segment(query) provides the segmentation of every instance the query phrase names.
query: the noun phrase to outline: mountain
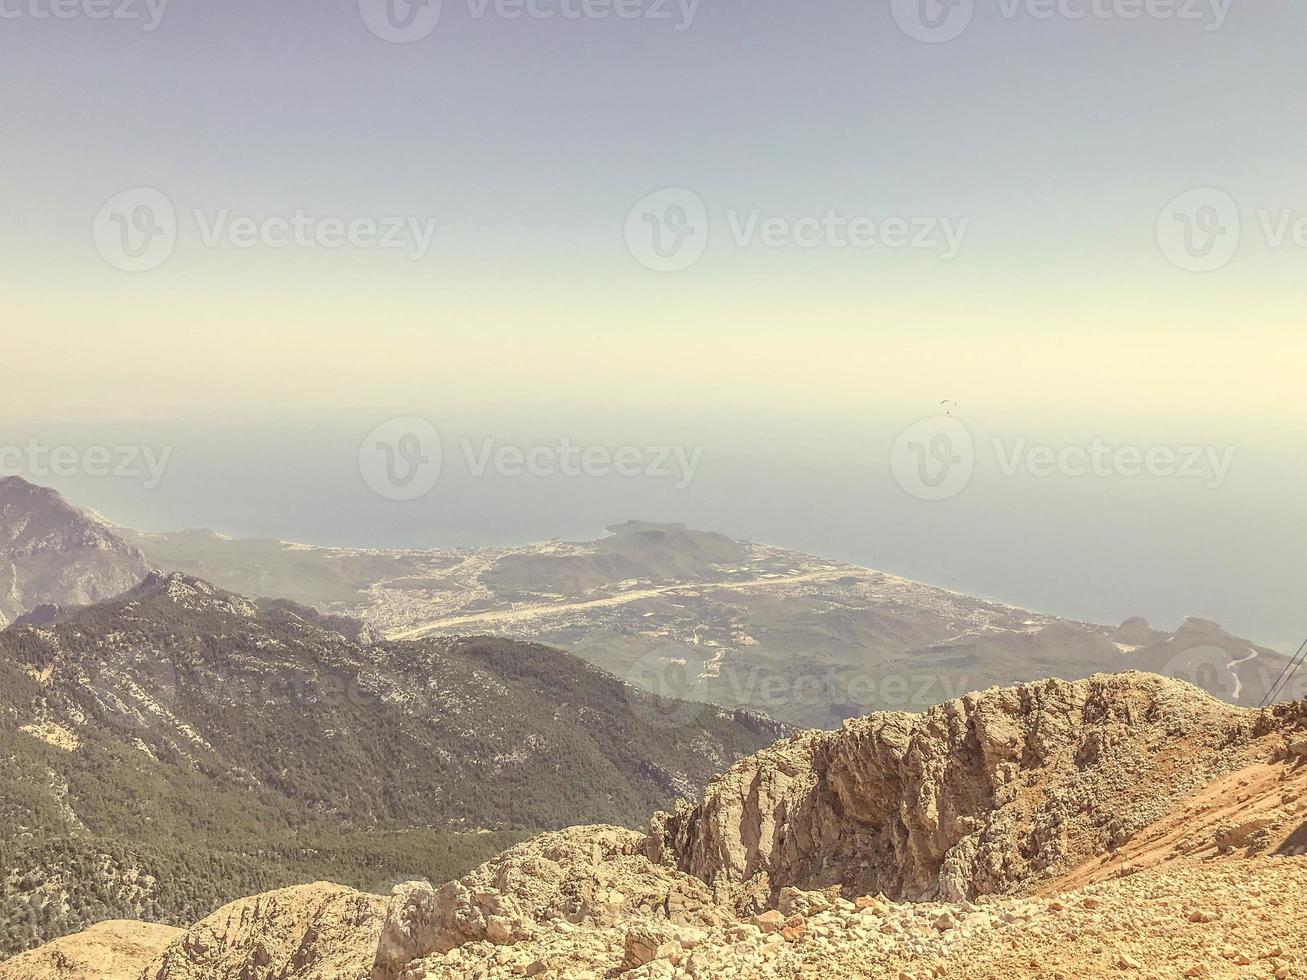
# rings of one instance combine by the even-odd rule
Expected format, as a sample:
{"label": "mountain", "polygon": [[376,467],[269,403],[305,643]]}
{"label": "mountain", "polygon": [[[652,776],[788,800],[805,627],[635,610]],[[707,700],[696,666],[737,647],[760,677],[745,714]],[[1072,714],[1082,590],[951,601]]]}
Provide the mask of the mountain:
{"label": "mountain", "polygon": [[905,901],[962,901],[1028,889],[1098,856],[1116,851],[1188,794],[1266,755],[1265,736],[1279,734],[1269,717],[1218,702],[1185,683],[1152,675],[1129,672],[1074,681],[1051,680],[973,694],[918,714],[882,713],[851,721],[839,731],[799,734],[737,764],[712,782],[701,803],[657,818],[651,845],[661,861],[701,878],[739,907],[759,911],[775,904],[784,885],[813,890],[836,887],[845,894],[882,894]]}
{"label": "mountain", "polygon": [[580,822],[640,823],[652,809],[699,790],[715,772],[788,730],[749,713],[670,702],[636,689],[559,650],[500,639],[438,639],[396,643],[377,640],[366,627],[281,600],[256,602],[184,575],[155,573],[116,599],[0,632],[0,834],[0,911],[10,952],[97,918],[141,916],[171,923],[212,908],[237,880],[268,887],[332,875],[374,887],[430,861],[451,871],[463,870],[526,832]]}
{"label": "mountain", "polygon": [[118,594],[137,584],[151,569],[145,556],[95,519],[67,504],[56,491],[34,485],[17,476],[0,478],[0,628],[39,605],[86,605]]}
{"label": "mountain", "polygon": [[[120,530],[160,567],[196,574],[245,594],[281,596],[365,621],[382,634],[395,638],[484,633],[560,646],[633,683],[666,696],[757,710],[800,727],[835,728],[845,719],[880,710],[918,710],[973,690],[1054,676],[1073,678],[1137,668],[1187,680],[1232,703],[1256,707],[1278,678],[1289,658],[1227,633],[1214,623],[1191,619],[1174,632],[1155,629],[1138,617],[1115,627],[1069,621],[855,566],[672,524],[632,523],[614,526],[601,540],[502,548],[392,551],[320,548],[272,541],[240,541],[209,532],[150,534]],[[1281,700],[1307,696],[1306,677],[1282,691]]]}
{"label": "mountain", "polygon": [[387,898],[323,882],[241,898],[164,944],[144,945],[134,954],[139,980],[419,980],[621,977],[625,980],[824,977],[833,980],[919,980],[942,977],[1300,977],[1307,974],[1307,814],[1307,703],[1255,711],[1224,705],[1186,683],[1130,672],[988,690],[914,714],[889,712],[858,719],[838,732],[800,733],[738,763],[711,783],[700,803],[655,816],[648,832],[601,826],[573,827],[517,844],[461,878],[438,886],[418,880],[396,886]]}

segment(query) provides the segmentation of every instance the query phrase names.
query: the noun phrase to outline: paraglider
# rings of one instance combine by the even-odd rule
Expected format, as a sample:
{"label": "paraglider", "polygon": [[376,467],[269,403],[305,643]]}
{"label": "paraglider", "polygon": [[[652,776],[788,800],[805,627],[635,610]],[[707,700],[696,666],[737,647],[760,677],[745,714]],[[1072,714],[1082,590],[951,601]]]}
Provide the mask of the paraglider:
{"label": "paraglider", "polygon": [[945,408],[945,414],[951,416],[952,410],[958,407],[958,403],[956,401],[949,399],[945,399],[940,402],[940,405]]}

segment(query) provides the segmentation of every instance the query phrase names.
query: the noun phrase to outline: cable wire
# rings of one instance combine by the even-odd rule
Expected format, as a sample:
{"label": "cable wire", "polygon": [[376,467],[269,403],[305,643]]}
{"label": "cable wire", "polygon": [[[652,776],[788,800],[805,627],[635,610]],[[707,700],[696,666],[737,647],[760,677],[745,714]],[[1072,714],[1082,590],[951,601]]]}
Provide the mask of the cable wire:
{"label": "cable wire", "polygon": [[1307,658],[1307,641],[1306,640],[1286,665],[1277,680],[1266,692],[1259,707],[1264,708],[1271,704],[1284,690]]}

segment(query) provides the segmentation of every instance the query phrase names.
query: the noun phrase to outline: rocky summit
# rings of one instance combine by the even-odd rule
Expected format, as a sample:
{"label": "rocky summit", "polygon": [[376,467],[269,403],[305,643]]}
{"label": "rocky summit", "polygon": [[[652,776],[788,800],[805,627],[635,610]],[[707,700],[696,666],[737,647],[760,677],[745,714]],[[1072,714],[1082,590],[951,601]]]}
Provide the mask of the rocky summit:
{"label": "rocky summit", "polygon": [[57,492],[15,476],[0,478],[0,628],[39,607],[87,605],[126,591],[147,575],[151,568],[142,552],[110,531],[102,521],[69,505]]}
{"label": "rocky summit", "polygon": [[[916,715],[889,713],[851,721],[839,732],[795,735],[731,767],[710,784],[699,803],[654,816],[648,832],[589,825],[545,834],[515,846],[455,882],[405,882],[383,897],[323,883],[259,895],[222,908],[156,952],[138,951],[138,980],[326,980],[429,980],[755,978],[853,978],[1286,977],[1307,977],[1307,728],[1307,704],[1256,711],[1225,706],[1190,685],[1149,675],[1129,674],[1037,683],[973,694]],[[43,975],[24,971],[47,952],[39,949],[0,967],[2,980]]]}

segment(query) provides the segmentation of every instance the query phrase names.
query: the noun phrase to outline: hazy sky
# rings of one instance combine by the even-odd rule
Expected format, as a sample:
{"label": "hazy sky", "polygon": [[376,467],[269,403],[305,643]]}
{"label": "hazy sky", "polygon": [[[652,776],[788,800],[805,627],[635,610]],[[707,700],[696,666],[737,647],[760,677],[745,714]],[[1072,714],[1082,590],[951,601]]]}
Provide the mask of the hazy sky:
{"label": "hazy sky", "polygon": [[[766,399],[818,411],[947,394],[963,402],[1021,410],[1134,413],[1301,424],[1302,283],[1307,248],[1266,244],[1257,210],[1307,217],[1305,7],[1295,0],[1177,3],[1175,19],[1125,19],[1135,0],[1082,0],[1089,17],[1035,17],[1041,1],[981,0],[961,37],[933,45],[907,37],[886,1],[703,0],[685,30],[684,8],[631,0],[642,19],[507,18],[476,0],[446,0],[436,29],[412,44],[385,43],[367,29],[357,1],[172,0],[154,28],[145,0],[130,0],[141,20],[38,17],[51,0],[4,0],[0,32],[0,129],[4,140],[0,235],[4,328],[23,363],[0,390],[0,409],[13,416],[303,408],[338,400],[405,403],[437,383],[464,402],[553,399],[654,408],[671,396],[742,408]],[[439,219],[429,252],[420,262],[397,250],[206,247],[200,218],[291,216],[298,208],[314,216]],[[928,249],[737,246],[731,232],[755,210],[763,217],[846,216],[967,219],[966,238],[951,261]],[[1155,238],[1159,212],[1183,190],[1216,186],[1238,201],[1244,224],[1240,253],[1221,271],[1196,275],[1169,264]],[[654,273],[632,258],[622,235],[628,210],[648,192],[689,187],[706,203],[712,232],[704,258],[684,272]],[[91,224],[113,195],[138,186],[162,190],[179,213],[175,254],[150,273],[122,273],[96,254]],[[576,0],[539,0],[539,9],[576,10]]]}
{"label": "hazy sky", "polygon": [[[163,438],[178,451],[168,484],[147,497],[133,484],[47,480],[125,519],[357,544],[466,543],[589,532],[611,519],[672,518],[850,558],[1058,612],[1095,617],[1209,615],[1283,646],[1299,633],[1304,472],[1304,283],[1307,279],[1307,7],[1299,0],[792,0],[531,0],[453,0],[417,8],[385,0],[52,0],[0,0],[0,325],[7,355],[0,392],[0,444],[108,439]],[[701,478],[684,495],[641,484],[446,481],[424,509],[384,509],[360,484],[353,447],[381,418],[409,412],[441,421],[442,433],[514,440],[668,441],[708,447]],[[1124,444],[1238,447],[1238,464],[1216,493],[1192,482],[997,478],[992,440],[1084,445],[1103,436]],[[885,462],[896,433],[948,398],[972,428],[986,470],[956,502],[924,504],[894,486]],[[302,217],[311,243],[355,218],[394,228],[401,248],[281,246]],[[422,36],[401,44],[381,39],[410,21]],[[621,9],[632,17],[563,16]]]}

